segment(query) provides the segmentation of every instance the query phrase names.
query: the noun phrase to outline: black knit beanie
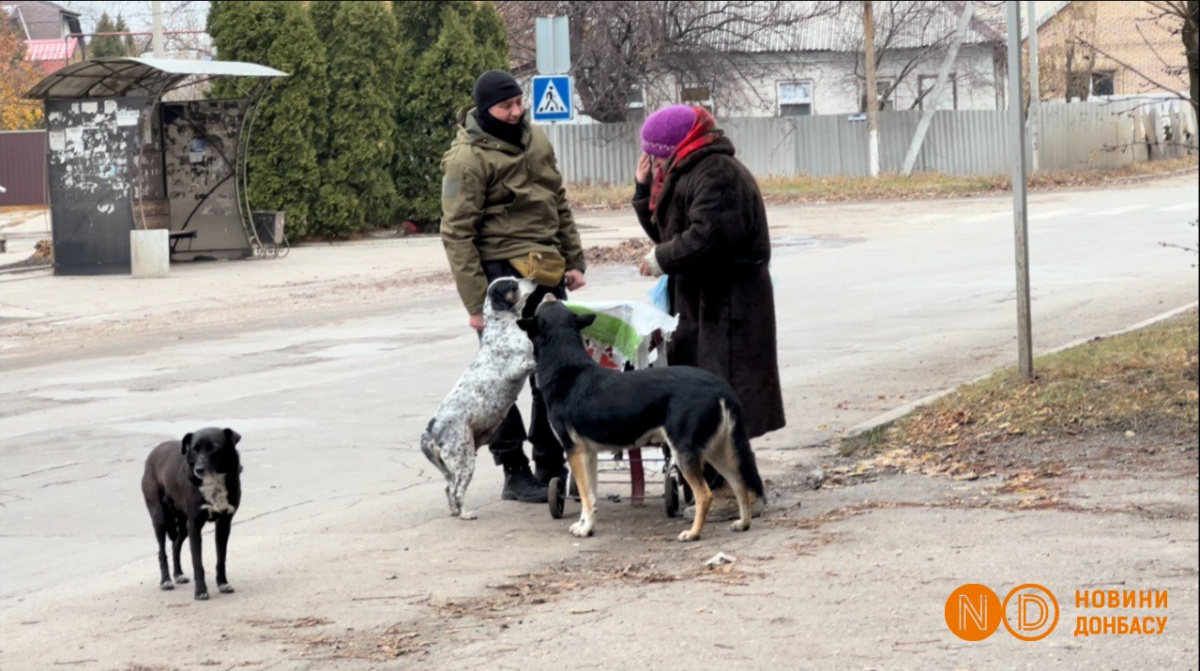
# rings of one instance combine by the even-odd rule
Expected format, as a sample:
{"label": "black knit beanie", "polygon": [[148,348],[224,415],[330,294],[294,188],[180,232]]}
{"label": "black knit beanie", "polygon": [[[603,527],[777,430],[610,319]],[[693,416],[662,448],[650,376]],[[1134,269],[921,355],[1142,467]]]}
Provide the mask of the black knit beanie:
{"label": "black knit beanie", "polygon": [[478,110],[485,111],[497,104],[524,94],[517,81],[509,73],[498,70],[491,70],[482,74],[476,81],[473,94],[474,101]]}

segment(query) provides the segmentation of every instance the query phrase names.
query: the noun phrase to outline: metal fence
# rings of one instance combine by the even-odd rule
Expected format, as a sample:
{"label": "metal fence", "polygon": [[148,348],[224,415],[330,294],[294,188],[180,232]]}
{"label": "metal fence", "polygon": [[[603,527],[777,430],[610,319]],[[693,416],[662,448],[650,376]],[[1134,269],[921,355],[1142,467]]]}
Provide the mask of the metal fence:
{"label": "metal fence", "polygon": [[[1196,118],[1190,106],[1177,101],[1165,102],[1120,101],[1061,104],[1047,102],[1040,107],[1040,169],[1065,170],[1118,166],[1140,161],[1181,156],[1197,151]],[[859,116],[826,116],[727,119],[720,123],[737,148],[737,155],[756,176],[864,176],[869,174],[867,124]],[[939,111],[934,114],[914,170],[959,175],[1009,173],[1007,110]],[[565,180],[571,183],[630,184],[641,149],[637,140],[639,124],[560,125],[544,127],[556,151]],[[880,167],[883,172],[898,171],[920,118],[921,111],[880,112]]]}
{"label": "metal fence", "polygon": [[0,132],[0,187],[4,187],[0,194],[0,207],[35,207],[48,205],[48,195],[46,177],[46,134],[44,130],[35,131],[8,131]]}

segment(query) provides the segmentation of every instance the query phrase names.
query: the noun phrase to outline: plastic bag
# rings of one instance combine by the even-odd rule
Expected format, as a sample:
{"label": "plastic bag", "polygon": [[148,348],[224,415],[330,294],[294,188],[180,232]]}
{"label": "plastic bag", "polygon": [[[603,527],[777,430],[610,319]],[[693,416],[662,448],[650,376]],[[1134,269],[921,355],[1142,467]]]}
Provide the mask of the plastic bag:
{"label": "plastic bag", "polygon": [[652,304],[662,312],[670,314],[670,299],[668,291],[668,275],[663,275],[651,290],[648,291],[648,296]]}

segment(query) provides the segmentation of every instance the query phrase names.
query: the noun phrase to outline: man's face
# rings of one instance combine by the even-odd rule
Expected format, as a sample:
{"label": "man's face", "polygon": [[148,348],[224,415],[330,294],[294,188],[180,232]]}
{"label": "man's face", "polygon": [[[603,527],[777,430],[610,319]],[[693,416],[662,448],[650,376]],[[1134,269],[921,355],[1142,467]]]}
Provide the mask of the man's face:
{"label": "man's face", "polygon": [[488,109],[488,113],[494,118],[500,121],[511,124],[515,124],[519,123],[524,112],[523,100],[523,96],[518,96],[494,105]]}

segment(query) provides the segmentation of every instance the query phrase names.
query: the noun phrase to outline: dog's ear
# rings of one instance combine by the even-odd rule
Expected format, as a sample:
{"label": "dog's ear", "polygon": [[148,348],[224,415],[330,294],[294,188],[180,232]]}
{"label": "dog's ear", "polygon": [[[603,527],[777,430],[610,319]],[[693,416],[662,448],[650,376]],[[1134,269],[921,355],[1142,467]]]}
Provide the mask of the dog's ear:
{"label": "dog's ear", "polygon": [[182,454],[186,455],[191,447],[193,440],[193,433],[187,433],[183,438],[181,442],[182,447],[181,450]]}
{"label": "dog's ear", "polygon": [[596,320],[596,314],[587,314],[583,315],[575,315],[574,320],[576,328],[582,330],[592,325]]}
{"label": "dog's ear", "polygon": [[522,318],[517,321],[518,327],[532,337],[538,333],[538,329],[537,320],[534,318]]}
{"label": "dog's ear", "polygon": [[225,428],[224,433],[227,440],[232,446],[236,446],[240,442],[241,438],[240,434],[233,430],[229,428]]}

